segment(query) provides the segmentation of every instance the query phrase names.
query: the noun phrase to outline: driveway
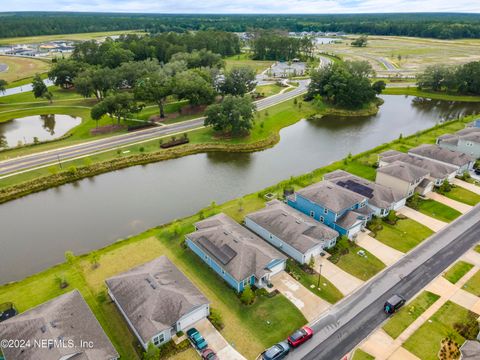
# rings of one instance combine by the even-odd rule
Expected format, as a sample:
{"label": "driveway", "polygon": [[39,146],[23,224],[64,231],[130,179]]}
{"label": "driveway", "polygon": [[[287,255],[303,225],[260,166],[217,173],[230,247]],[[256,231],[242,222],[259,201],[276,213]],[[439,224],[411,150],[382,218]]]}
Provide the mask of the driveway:
{"label": "driveway", "polygon": [[206,340],[209,348],[216,352],[217,355],[220,360],[247,360],[242,355],[231,346],[215,328],[208,319],[203,319],[194,324],[194,326]]}
{"label": "driveway", "polygon": [[357,244],[373,254],[388,266],[392,265],[400,259],[404,254],[404,253],[392,248],[373,238],[366,233],[359,233],[357,240]]}
{"label": "driveway", "polygon": [[330,304],[313,293],[292,277],[287,272],[282,272],[271,279],[272,284],[300,310],[307,320],[311,321],[317,318],[331,306]]}
{"label": "driveway", "polygon": [[459,179],[456,178],[452,180],[452,184],[456,185],[470,191],[480,195],[480,187],[474,184],[469,183]]}
{"label": "driveway", "polygon": [[324,276],[345,296],[351,293],[362,285],[363,281],[346,272],[332,263],[328,260],[319,256],[315,260],[315,269],[318,273],[320,261],[322,265],[321,275]]}
{"label": "driveway", "polygon": [[434,200],[450,207],[462,213],[463,214],[471,210],[472,206],[463,203],[449,198],[443,195],[433,192],[431,192],[426,195],[427,198]]}
{"label": "driveway", "polygon": [[439,231],[448,225],[448,224],[442,221],[435,219],[413,209],[405,206],[399,210],[398,209],[398,213],[403,215],[429,228],[435,232]]}

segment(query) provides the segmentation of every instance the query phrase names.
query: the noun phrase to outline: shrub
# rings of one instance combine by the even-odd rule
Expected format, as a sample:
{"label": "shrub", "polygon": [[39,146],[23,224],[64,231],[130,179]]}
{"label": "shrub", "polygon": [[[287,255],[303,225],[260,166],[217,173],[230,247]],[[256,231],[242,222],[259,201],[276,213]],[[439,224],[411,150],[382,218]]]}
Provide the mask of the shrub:
{"label": "shrub", "polygon": [[144,147],[140,147],[139,150],[139,152],[144,152],[145,151]]}
{"label": "shrub", "polygon": [[150,342],[147,349],[143,354],[143,359],[146,360],[158,360],[160,356],[160,349]]}
{"label": "shrub", "polygon": [[446,180],[438,187],[437,188],[437,192],[441,194],[445,194],[451,191],[452,190],[452,186],[448,180]]}
{"label": "shrub", "polygon": [[210,310],[210,314],[208,317],[208,318],[214,327],[218,330],[222,330],[224,327],[225,326],[222,315],[221,314],[218,309],[212,308]]}
{"label": "shrub", "polygon": [[71,165],[67,170],[68,175],[73,176],[77,174],[78,170],[76,166],[75,165]]}
{"label": "shrub", "polygon": [[391,225],[395,225],[397,223],[398,219],[398,218],[395,211],[391,210],[390,210],[388,214],[384,219],[384,221]]}
{"label": "shrub", "polygon": [[240,299],[244,304],[249,305],[253,303],[255,299],[255,295],[249,284],[247,284],[247,285],[242,292],[240,296]]}
{"label": "shrub", "polygon": [[474,340],[479,332],[479,324],[475,315],[473,312],[469,311],[466,319],[465,322],[461,323],[456,323],[454,324],[454,328],[460,335],[466,339]]}
{"label": "shrub", "polygon": [[63,274],[60,276],[57,275],[55,278],[55,281],[58,285],[60,289],[64,289],[69,286],[69,284],[65,275]]}
{"label": "shrub", "polygon": [[419,193],[414,193],[412,197],[410,197],[407,201],[407,205],[413,209],[418,209],[420,204],[421,199],[420,198],[418,194]]}

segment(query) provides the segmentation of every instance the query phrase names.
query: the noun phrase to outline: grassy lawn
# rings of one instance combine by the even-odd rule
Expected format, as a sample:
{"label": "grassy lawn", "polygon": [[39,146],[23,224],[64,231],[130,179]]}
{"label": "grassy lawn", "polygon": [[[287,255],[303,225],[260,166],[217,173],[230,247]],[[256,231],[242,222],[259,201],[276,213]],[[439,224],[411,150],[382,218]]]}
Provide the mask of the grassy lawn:
{"label": "grassy lawn", "polygon": [[468,190],[460,187],[458,186],[454,186],[456,187],[452,187],[451,191],[448,192],[444,194],[447,197],[452,199],[469,205],[474,206],[480,202],[480,195],[479,195]]}
{"label": "grassy lawn", "polygon": [[[97,251],[100,266],[94,270],[92,266],[92,254],[77,257],[73,266],[63,264],[16,283],[0,287],[0,302],[13,301],[20,311],[24,311],[64,292],[77,288],[84,296],[122,357],[126,359],[138,359],[135,348],[135,339],[113,304],[108,299],[104,283],[105,279],[162,255],[168,256],[196,285],[209,299],[212,307],[218,309],[222,315],[226,325],[222,333],[239,351],[249,359],[253,359],[265,348],[283,339],[295,329],[305,324],[306,320],[297,308],[281,294],[271,298],[259,296],[252,306],[243,305],[234,291],[224,282],[193,253],[182,246],[184,234],[193,230],[192,222],[200,220],[198,216],[180,221],[181,233],[176,235],[167,227],[153,229],[139,235],[114,244]],[[61,291],[55,281],[55,276],[65,276],[71,285],[65,290]],[[237,218],[241,218],[236,203],[225,204],[225,211],[237,214]],[[263,202],[252,201],[250,206],[261,207]],[[185,353],[177,359],[187,359]]]}
{"label": "grassy lawn", "polygon": [[392,225],[382,222],[382,230],[377,231],[375,238],[386,245],[405,253],[412,249],[424,240],[433,234],[433,231],[421,224],[411,219],[399,219],[395,225]]}
{"label": "grassy lawn", "polygon": [[386,332],[390,336],[395,339],[406,329],[422,314],[434,303],[439,299],[439,296],[428,291],[424,291],[405,306],[388,321],[383,327]]}
{"label": "grassy lawn", "polygon": [[[454,330],[454,323],[463,323],[467,321],[469,314],[468,310],[452,302],[448,301],[426,322],[415,332],[407,340],[402,346],[422,360],[438,360],[437,355],[440,349],[440,344],[441,340],[449,336],[460,345],[466,340]],[[476,318],[479,316],[475,314]]]}
{"label": "grassy lawn", "polygon": [[47,60],[43,60],[31,58],[18,57],[12,56],[5,56],[1,55],[0,58],[0,63],[6,64],[8,66],[8,70],[0,73],[0,78],[7,81],[8,83],[12,82],[33,76],[37,73],[42,73],[47,71],[50,67],[50,62]]}
{"label": "grassy lawn", "polygon": [[386,88],[381,94],[388,95],[408,95],[418,97],[422,97],[434,99],[439,100],[456,101],[471,102],[480,102],[480,97],[478,96],[459,95],[455,94],[451,94],[440,92],[429,92],[420,90],[414,86],[412,87],[394,87]]}
{"label": "grassy lawn", "polygon": [[448,270],[447,270],[443,276],[449,281],[454,284],[456,283],[467,273],[475,266],[471,264],[464,261],[458,261]]}
{"label": "grassy lawn", "polygon": [[[288,266],[290,270],[290,274],[298,281],[309,290],[316,295],[330,303],[333,304],[343,298],[343,294],[327,279],[321,275],[320,282],[320,291],[317,286],[318,282],[318,273],[310,274],[306,272],[293,260],[289,259],[288,262]],[[312,289],[311,285],[315,285]]]}
{"label": "grassy lawn", "polygon": [[431,199],[419,199],[419,206],[417,210],[422,213],[429,216],[448,223],[454,220],[462,214],[460,212],[446,205],[440,203]]}
{"label": "grassy lawn", "polygon": [[269,68],[269,67],[275,63],[272,61],[268,61],[252,60],[248,54],[244,54],[235,55],[225,58],[225,67],[227,71],[234,67],[239,67],[248,66],[253,68],[256,72],[258,74]]}
{"label": "grassy lawn", "polygon": [[475,251],[479,253],[480,253],[480,245],[476,245],[474,248],[474,252]]}
{"label": "grassy lawn", "polygon": [[258,86],[256,87],[256,91],[260,94],[265,97],[271,96],[277,94],[285,88],[277,84],[272,84],[270,85],[264,85]]}
{"label": "grassy lawn", "polygon": [[352,360],[373,360],[376,358],[371,355],[360,349],[356,349],[354,354]]}
{"label": "grassy lawn", "polygon": [[465,284],[462,288],[463,289],[477,296],[480,296],[480,271],[477,271]]}
{"label": "grassy lawn", "polygon": [[[365,249],[358,246],[354,243],[343,238],[337,240],[337,244],[333,250],[329,250],[333,255],[328,259],[337,266],[354,276],[364,281],[366,281],[385,268],[385,264],[372,254]],[[357,253],[362,250],[365,252],[365,256],[362,256]],[[342,249],[349,250],[346,254],[342,255]]]}

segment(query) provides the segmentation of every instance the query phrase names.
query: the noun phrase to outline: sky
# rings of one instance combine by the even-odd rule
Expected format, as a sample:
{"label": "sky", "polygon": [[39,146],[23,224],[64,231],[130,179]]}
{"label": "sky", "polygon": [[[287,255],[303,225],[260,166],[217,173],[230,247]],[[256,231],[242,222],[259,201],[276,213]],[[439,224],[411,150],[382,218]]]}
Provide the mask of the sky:
{"label": "sky", "polygon": [[382,13],[391,12],[471,12],[480,13],[480,0],[347,0],[15,0],[11,1],[1,0],[2,5],[0,11],[80,11],[103,12],[129,12],[152,13],[191,13],[195,14],[202,13],[373,13],[378,12]]}

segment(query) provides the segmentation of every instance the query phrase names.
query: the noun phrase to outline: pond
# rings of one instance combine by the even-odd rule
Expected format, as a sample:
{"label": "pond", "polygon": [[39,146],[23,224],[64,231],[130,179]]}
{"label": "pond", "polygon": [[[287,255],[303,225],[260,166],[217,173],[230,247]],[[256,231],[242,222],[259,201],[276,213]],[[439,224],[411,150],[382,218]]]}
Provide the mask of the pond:
{"label": "pond", "polygon": [[35,139],[39,142],[55,139],[62,136],[71,129],[81,123],[81,118],[68,115],[47,114],[45,115],[37,115],[20,118],[12,119],[6,122],[0,123],[0,148],[11,147],[15,147],[19,145],[34,143]]}
{"label": "pond", "polygon": [[313,121],[303,120],[281,131],[281,142],[272,148],[254,153],[219,153],[199,154],[143,166],[138,166],[105,174],[25,197],[0,206],[1,249],[0,254],[0,283],[22,278],[63,260],[64,252],[71,249],[77,255],[97,248],[163,223],[192,214],[214,201],[221,203],[230,199],[265,188],[291,176],[302,174],[345,157],[349,152],[358,153],[397,138],[399,134],[408,135],[433,126],[441,120],[480,111],[480,104],[422,100],[401,96],[383,96],[385,102],[377,116],[350,119],[333,117]]}

